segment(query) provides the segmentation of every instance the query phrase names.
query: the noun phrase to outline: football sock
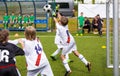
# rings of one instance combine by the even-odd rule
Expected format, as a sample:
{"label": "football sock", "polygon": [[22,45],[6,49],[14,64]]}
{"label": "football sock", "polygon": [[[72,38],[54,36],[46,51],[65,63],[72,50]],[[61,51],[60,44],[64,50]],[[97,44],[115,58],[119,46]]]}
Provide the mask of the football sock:
{"label": "football sock", "polygon": [[83,62],[86,66],[88,62],[82,54],[80,54],[79,57],[82,62]]}
{"label": "football sock", "polygon": [[66,59],[69,59],[69,57],[67,53],[65,56]]}
{"label": "football sock", "polygon": [[64,59],[63,62],[63,64],[66,70],[69,71],[70,71],[70,68],[66,59]]}
{"label": "football sock", "polygon": [[52,55],[52,56],[56,56],[60,51],[62,49],[58,48]]}
{"label": "football sock", "polygon": [[7,24],[4,24],[4,29],[7,29]]}

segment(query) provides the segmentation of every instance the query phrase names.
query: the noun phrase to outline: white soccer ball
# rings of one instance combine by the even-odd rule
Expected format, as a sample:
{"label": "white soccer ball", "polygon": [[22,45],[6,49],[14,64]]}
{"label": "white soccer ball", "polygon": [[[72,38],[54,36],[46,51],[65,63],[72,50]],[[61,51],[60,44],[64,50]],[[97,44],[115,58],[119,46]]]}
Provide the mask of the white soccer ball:
{"label": "white soccer ball", "polygon": [[50,4],[46,4],[45,6],[44,4],[43,10],[48,13],[51,12],[52,8],[51,10],[51,5]]}

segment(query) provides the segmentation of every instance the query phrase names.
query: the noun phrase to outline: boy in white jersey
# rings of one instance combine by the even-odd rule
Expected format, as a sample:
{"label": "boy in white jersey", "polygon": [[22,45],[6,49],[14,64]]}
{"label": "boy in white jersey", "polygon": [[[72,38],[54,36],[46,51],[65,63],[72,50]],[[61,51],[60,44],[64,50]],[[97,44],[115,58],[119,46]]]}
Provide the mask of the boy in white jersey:
{"label": "boy in white jersey", "polygon": [[[63,45],[61,44],[61,39],[59,35],[59,31],[56,29],[55,43],[57,46],[58,49],[50,57],[52,58],[52,60],[56,60],[56,56],[62,50],[63,47]],[[73,62],[72,60],[69,59],[69,55],[68,55],[69,53],[67,53],[65,57],[66,57],[67,60],[68,62]],[[71,53],[71,52],[70,53]]]}
{"label": "boy in white jersey", "polygon": [[60,20],[59,22],[55,16],[54,19],[55,23],[56,21],[56,27],[59,33],[59,35],[61,38],[61,44],[63,45],[63,49],[62,52],[61,57],[63,64],[66,69],[66,71],[65,76],[67,76],[72,72],[65,57],[66,53],[67,54],[71,49],[75,55],[76,56],[85,64],[88,69],[89,73],[91,69],[91,65],[90,62],[87,61],[82,54],[80,54],[77,50],[76,44],[72,35],[69,33],[67,25],[68,23],[68,19],[66,17],[62,16],[58,13],[58,17]]}
{"label": "boy in white jersey", "polygon": [[39,74],[42,76],[54,76],[50,65],[46,56],[43,50],[43,49],[42,45],[38,38],[36,38],[36,31],[34,27],[30,26],[28,26],[25,30],[24,34],[25,32],[25,39],[21,39],[21,41],[19,41],[21,44],[24,50],[25,54],[25,56],[27,64],[27,68],[28,72],[27,71],[27,76],[37,76]]}

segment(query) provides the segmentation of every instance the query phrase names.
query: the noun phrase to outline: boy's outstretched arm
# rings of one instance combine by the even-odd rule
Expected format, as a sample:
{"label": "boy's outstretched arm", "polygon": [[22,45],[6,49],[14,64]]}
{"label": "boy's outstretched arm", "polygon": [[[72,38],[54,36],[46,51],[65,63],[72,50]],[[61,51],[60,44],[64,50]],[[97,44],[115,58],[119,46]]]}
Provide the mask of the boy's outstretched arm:
{"label": "boy's outstretched arm", "polygon": [[56,23],[58,23],[58,21],[56,17],[56,14],[53,10],[52,15],[55,22]]}
{"label": "boy's outstretched arm", "polygon": [[23,43],[22,39],[19,39],[18,41],[21,45],[24,50],[25,45],[24,47],[24,41]]}
{"label": "boy's outstretched arm", "polygon": [[62,16],[61,15],[58,11],[57,13],[59,21],[60,20]]}
{"label": "boy's outstretched arm", "polygon": [[56,17],[53,17],[53,18],[56,24],[57,22],[58,24],[58,21]]}

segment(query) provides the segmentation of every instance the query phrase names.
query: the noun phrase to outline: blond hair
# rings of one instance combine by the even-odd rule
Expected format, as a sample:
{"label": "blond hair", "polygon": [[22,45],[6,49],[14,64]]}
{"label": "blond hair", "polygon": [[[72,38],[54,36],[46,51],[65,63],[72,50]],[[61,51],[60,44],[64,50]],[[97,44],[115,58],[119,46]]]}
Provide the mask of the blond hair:
{"label": "blond hair", "polygon": [[26,39],[31,40],[35,40],[36,38],[36,29],[34,27],[30,26],[29,26],[27,27],[26,27],[25,31],[25,35]]}

